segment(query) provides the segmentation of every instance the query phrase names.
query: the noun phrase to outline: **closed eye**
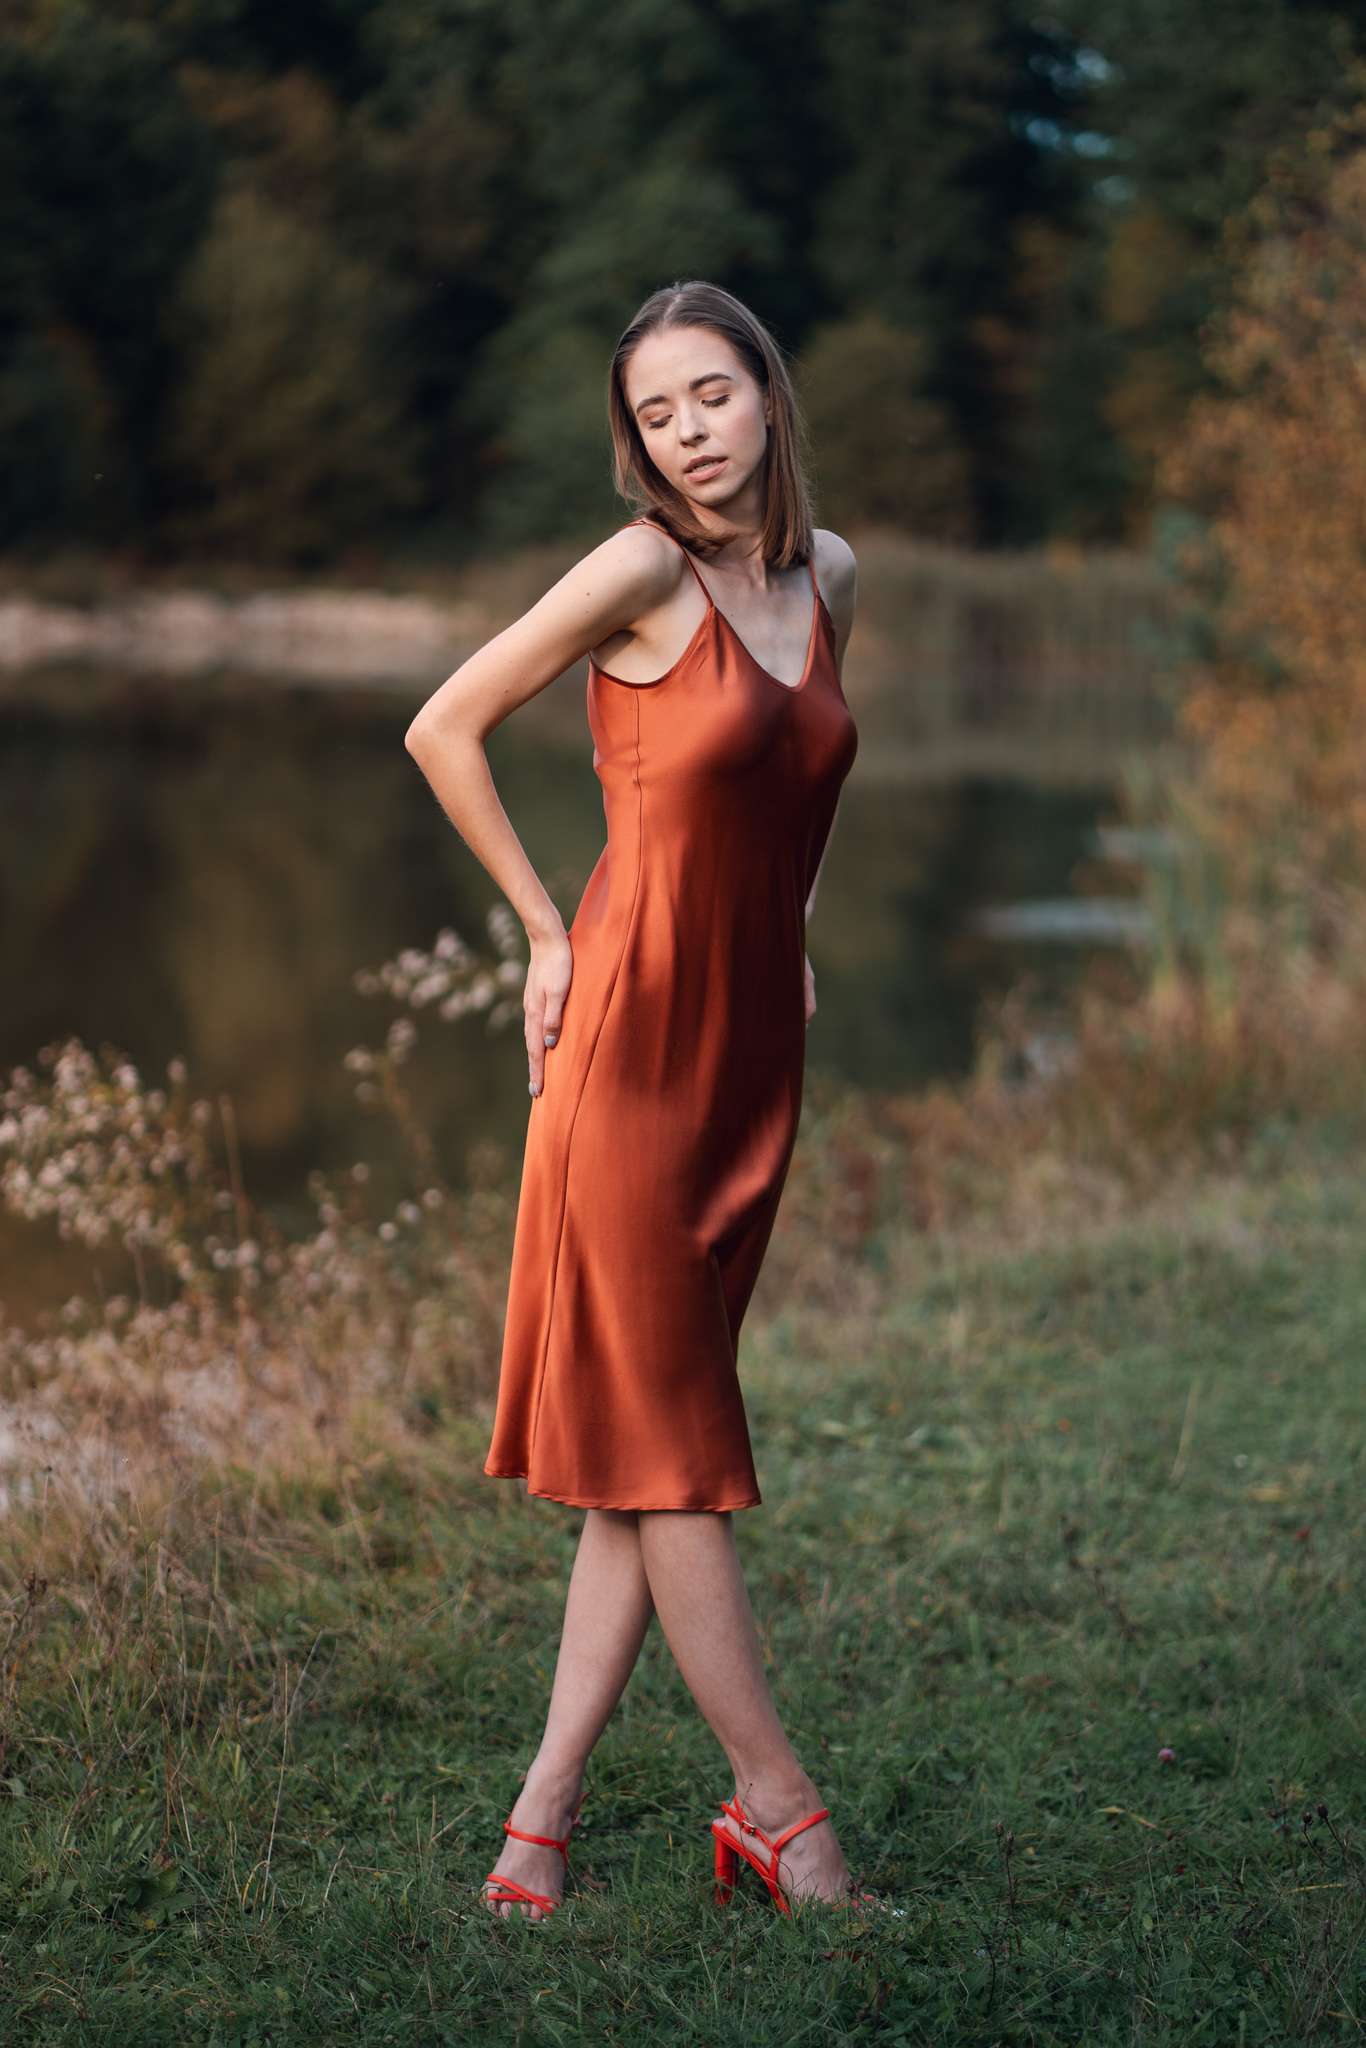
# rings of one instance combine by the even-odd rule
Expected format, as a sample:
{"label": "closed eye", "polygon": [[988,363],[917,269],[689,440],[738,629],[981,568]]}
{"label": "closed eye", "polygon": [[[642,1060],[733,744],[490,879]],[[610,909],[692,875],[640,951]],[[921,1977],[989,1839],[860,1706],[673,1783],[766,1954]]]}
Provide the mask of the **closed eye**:
{"label": "closed eye", "polygon": [[[710,399],[701,400],[702,405],[713,408],[723,406],[729,402],[729,394]],[[652,431],[666,424],[670,416],[665,415],[661,418],[647,423],[648,429]]]}

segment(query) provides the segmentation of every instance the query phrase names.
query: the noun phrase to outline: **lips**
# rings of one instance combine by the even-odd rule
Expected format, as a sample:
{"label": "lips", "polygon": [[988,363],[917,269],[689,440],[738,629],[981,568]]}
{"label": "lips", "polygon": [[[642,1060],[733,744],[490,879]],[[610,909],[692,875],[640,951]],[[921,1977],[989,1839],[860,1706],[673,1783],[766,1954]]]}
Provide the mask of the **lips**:
{"label": "lips", "polygon": [[689,464],[686,468],[684,473],[689,476],[709,474],[719,469],[727,459],[723,456],[709,458],[704,458]]}

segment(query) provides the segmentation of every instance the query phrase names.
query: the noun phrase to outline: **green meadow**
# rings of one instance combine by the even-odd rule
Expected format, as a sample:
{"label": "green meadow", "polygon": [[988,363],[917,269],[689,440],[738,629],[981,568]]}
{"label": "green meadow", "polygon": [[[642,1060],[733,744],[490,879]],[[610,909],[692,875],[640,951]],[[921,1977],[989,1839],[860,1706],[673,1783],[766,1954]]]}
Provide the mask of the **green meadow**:
{"label": "green meadow", "polygon": [[[56,1528],[39,1493],[7,1516],[0,1696],[0,2037],[6,2044],[493,2043],[1080,2043],[1281,2044],[1358,2039],[1366,2016],[1362,1361],[1366,1346],[1366,1189],[1354,1162],[1308,1146],[1257,1175],[1206,1172],[1061,1239],[920,1233],[893,1210],[849,1253],[839,1286],[770,1287],[747,1323],[741,1364],[765,1503],[736,1521],[778,1702],[859,1877],[906,1909],[900,1919],[850,1918],[813,1904],[782,1920],[751,1872],[728,1910],[711,1900],[708,1820],[730,1783],[656,1627],[591,1765],[564,1907],[544,1926],[491,1917],[477,1896],[540,1725],[580,1514],[482,1476],[487,1399],[433,1415],[426,1433],[284,1476],[260,1465],[184,1468],[173,1492]],[[802,1244],[787,1240],[775,1268],[800,1268]]]}

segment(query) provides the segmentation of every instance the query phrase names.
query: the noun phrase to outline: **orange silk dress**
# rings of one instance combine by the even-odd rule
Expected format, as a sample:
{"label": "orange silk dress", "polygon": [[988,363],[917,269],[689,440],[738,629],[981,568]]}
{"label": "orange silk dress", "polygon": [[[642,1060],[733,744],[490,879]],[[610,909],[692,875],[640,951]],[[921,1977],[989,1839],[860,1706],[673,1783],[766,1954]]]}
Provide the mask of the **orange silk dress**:
{"label": "orange silk dress", "polygon": [[608,832],[569,929],[574,966],[557,1045],[546,1050],[543,1092],[529,1104],[488,1476],[526,1478],[528,1493],[584,1508],[732,1511],[761,1503],[737,1368],[739,1330],[769,1241],[797,1133],[803,1091],[805,907],[859,739],[836,669],[833,625],[811,565],[813,607],[805,670],[798,684],[782,683],[753,658],[716,604],[691,552],[682,549],[707,598],[707,611],[678,661],[650,684],[627,684],[590,661],[586,703]]}

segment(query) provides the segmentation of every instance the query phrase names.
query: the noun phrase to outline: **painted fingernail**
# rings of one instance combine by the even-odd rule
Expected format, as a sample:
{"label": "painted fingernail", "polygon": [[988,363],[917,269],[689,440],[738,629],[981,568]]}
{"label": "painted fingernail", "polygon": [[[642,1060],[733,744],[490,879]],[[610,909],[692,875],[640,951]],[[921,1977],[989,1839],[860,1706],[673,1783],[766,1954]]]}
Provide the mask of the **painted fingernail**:
{"label": "painted fingernail", "polygon": [[544,1041],[547,1047],[554,1046],[557,1041],[558,1033],[553,1031],[544,1033]]}

